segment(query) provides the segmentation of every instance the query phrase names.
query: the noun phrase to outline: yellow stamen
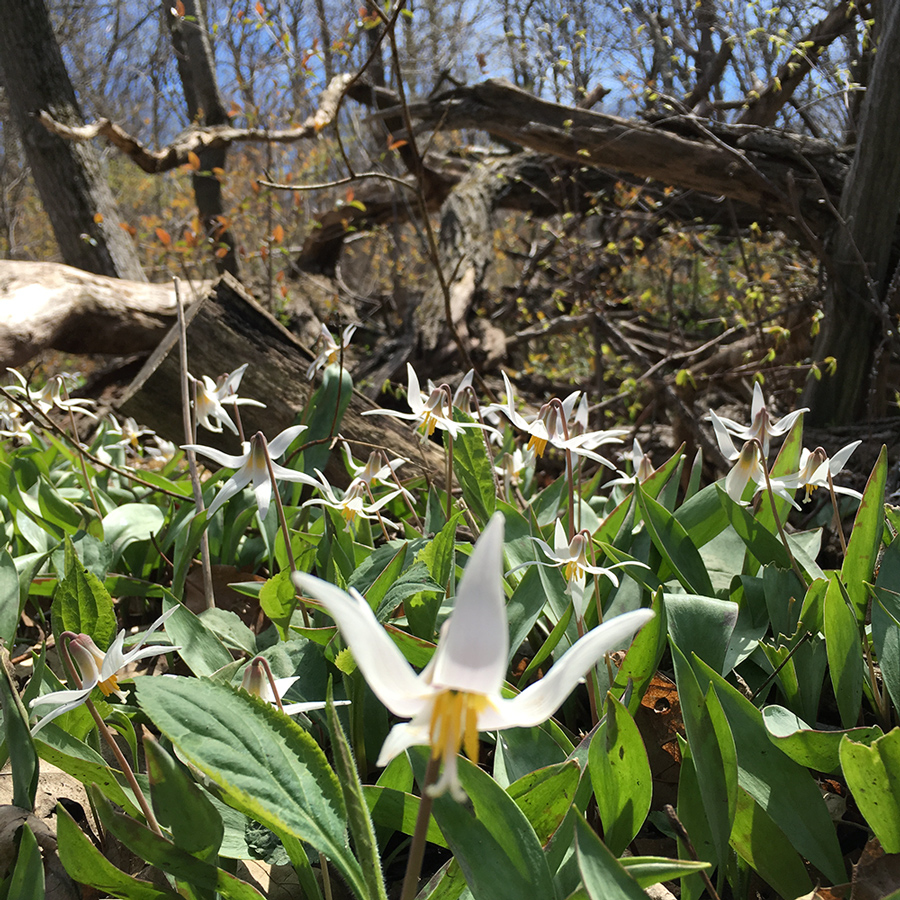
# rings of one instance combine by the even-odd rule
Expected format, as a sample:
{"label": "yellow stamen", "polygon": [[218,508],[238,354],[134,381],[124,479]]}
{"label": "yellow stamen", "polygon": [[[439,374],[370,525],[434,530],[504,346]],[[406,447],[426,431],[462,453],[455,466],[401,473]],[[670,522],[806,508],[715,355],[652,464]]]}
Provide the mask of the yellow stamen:
{"label": "yellow stamen", "polygon": [[572,560],[565,566],[565,577],[568,581],[580,579],[584,574],[581,564],[576,560]]}
{"label": "yellow stamen", "polygon": [[445,763],[449,757],[454,756],[462,750],[467,757],[477,762],[479,753],[478,726],[478,715],[489,705],[486,696],[471,693],[448,690],[439,694],[435,700],[430,729],[431,756],[435,759],[442,757]]}
{"label": "yellow stamen", "polygon": [[421,426],[425,435],[429,437],[434,433],[436,426],[436,417],[430,412],[426,413]]}
{"label": "yellow stamen", "polygon": [[103,694],[108,697],[108,696],[119,691],[119,687],[117,678],[117,674],[113,674],[107,679],[98,683],[98,686]]}
{"label": "yellow stamen", "polygon": [[542,457],[545,451],[548,441],[548,439],[541,438],[535,435],[532,435],[527,446],[527,450],[534,450],[538,458]]}

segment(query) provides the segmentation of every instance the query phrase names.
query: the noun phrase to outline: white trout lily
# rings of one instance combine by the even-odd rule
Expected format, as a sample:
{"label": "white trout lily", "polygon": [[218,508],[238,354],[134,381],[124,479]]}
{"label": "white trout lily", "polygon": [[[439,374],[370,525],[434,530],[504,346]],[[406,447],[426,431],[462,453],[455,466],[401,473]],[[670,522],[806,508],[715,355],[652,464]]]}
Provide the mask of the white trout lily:
{"label": "white trout lily", "polygon": [[311,380],[319,370],[338,362],[342,354],[349,346],[357,327],[356,325],[349,325],[344,329],[340,343],[337,342],[328,327],[322,323],[319,339],[322,343],[322,350],[308,368],[306,374],[307,379]]}
{"label": "white trout lily", "polygon": [[120,631],[106,652],[101,651],[89,635],[64,632],[72,637],[68,645],[69,653],[80,670],[82,686],[78,688],[53,692],[39,696],[30,702],[31,708],[53,707],[50,712],[38,721],[32,730],[32,735],[37,734],[47,723],[84,703],[89,697],[95,687],[99,687],[105,697],[115,694],[124,700],[124,694],[119,688],[118,673],[128,665],[144,658],[179,650],[179,646],[163,645],[144,646],[146,641],[180,607],[174,606],[155,621],[131,650],[124,652],[125,631]]}
{"label": "white trout lily", "polygon": [[92,419],[98,418],[88,407],[96,404],[94,400],[63,397],[63,389],[66,385],[64,380],[67,376],[58,375],[49,379],[41,389],[37,390],[32,389],[24,377],[16,370],[12,368],[7,368],[8,372],[17,380],[18,384],[11,384],[6,388],[9,393],[23,397],[42,413],[46,415],[53,409],[73,412],[82,414]]}
{"label": "white trout lily", "polygon": [[634,565],[644,568],[649,568],[642,563],[632,562],[617,563],[610,567],[592,565],[588,560],[587,552],[591,544],[591,534],[586,530],[579,531],[569,542],[563,522],[557,518],[554,533],[554,546],[539,538],[532,538],[547,557],[547,562],[535,560],[524,563],[516,568],[522,568],[534,564],[561,568],[567,583],[566,593],[572,598],[575,614],[579,621],[583,621],[587,605],[585,597],[586,575],[591,574],[608,578],[617,587],[619,583],[618,578],[613,569]]}
{"label": "white trout lily", "polygon": [[200,379],[193,379],[196,385],[196,414],[197,424],[215,433],[221,433],[223,424],[234,434],[238,434],[238,430],[224,404],[235,405],[249,405],[264,408],[265,404],[255,400],[239,397],[237,391],[248,366],[247,362],[234,371],[222,376],[216,383],[206,374]]}
{"label": "white trout lily", "polygon": [[568,429],[568,420],[575,408],[578,392],[569,395],[565,401],[551,401],[543,405],[536,416],[530,421],[517,411],[513,386],[504,371],[503,375],[508,400],[505,405],[497,404],[489,408],[502,412],[515,427],[529,435],[527,450],[533,450],[537,457],[542,457],[548,444],[562,450],[583,456],[610,468],[615,468],[611,461],[593,451],[607,443],[620,443],[627,430],[621,429],[587,432],[572,436]]}
{"label": "white trout lily", "polygon": [[273,461],[284,454],[294,439],[306,429],[306,425],[296,425],[285,429],[266,446],[265,439],[260,431],[249,440],[242,443],[243,455],[233,456],[204,445],[192,444],[184,445],[183,449],[192,450],[205,456],[222,466],[236,469],[235,473],[225,483],[208,508],[208,517],[212,517],[225,502],[249,485],[253,488],[261,520],[266,518],[272,496],[272,487],[266,454],[273,460],[272,466],[276,479],[297,482],[320,488],[319,482],[304,473],[278,465]]}
{"label": "white trout lily", "polygon": [[402,493],[401,489],[394,487],[394,491],[375,501],[367,483],[360,478],[354,479],[340,497],[322,472],[316,469],[319,480],[311,483],[323,494],[320,498],[314,498],[305,502],[302,506],[316,505],[327,506],[338,511],[348,525],[353,525],[358,518],[372,519],[377,518],[377,512],[384,506]]}
{"label": "white trout lily", "polygon": [[744,441],[759,440],[762,447],[763,455],[768,459],[770,444],[770,438],[786,434],[794,423],[809,408],[802,408],[794,411],[776,421],[772,420],[766,406],[764,396],[760,385],[757,381],[754,386],[751,410],[751,423],[746,426],[740,424],[728,418],[717,416],[711,412],[710,417],[715,427],[716,419],[730,433]]}
{"label": "white trout lily", "polygon": [[388,487],[394,490],[400,490],[410,500],[414,499],[408,491],[397,484],[395,479],[399,468],[409,461],[399,458],[386,463],[384,455],[381,451],[376,450],[371,452],[365,465],[361,466],[356,464],[353,459],[351,449],[345,441],[343,447],[345,458],[345,466],[354,481],[362,482],[370,490],[376,486]]}
{"label": "white trout lily", "polygon": [[606,653],[623,646],[653,614],[648,610],[637,610],[612,619],[582,637],[551,667],[547,675],[510,700],[500,694],[508,666],[509,636],[501,568],[503,563],[503,517],[494,515],[472,551],[458,590],[454,610],[444,625],[436,652],[422,673],[416,674],[358,591],[346,592],[311,575],[296,573],[292,576],[297,589],[318,599],[336,622],[368,684],[379,699],[396,715],[413,721],[395,725],[383,745],[377,764],[383,766],[410,746],[430,745],[432,758],[444,764],[439,780],[427,790],[434,797],[449,790],[458,801],[466,797],[458,778],[457,761],[460,750],[477,762],[479,732],[537,725],[549,718],[592,666]]}
{"label": "white trout lily", "polygon": [[806,488],[806,500],[810,498],[811,493],[818,487],[829,488],[829,475],[832,480],[831,486],[836,493],[840,493],[862,499],[862,495],[858,491],[833,484],[833,479],[844,467],[850,456],[862,442],[858,440],[845,446],[832,457],[828,457],[823,448],[819,447],[811,452],[804,448],[800,460],[800,470],[796,476],[797,486]]}
{"label": "white trout lily", "polygon": [[[299,676],[280,678],[270,678],[267,661],[257,656],[245,668],[242,679],[241,688],[254,696],[259,697],[289,716],[325,708],[326,701],[283,703],[283,699],[293,685],[299,680]],[[350,705],[348,700],[333,701],[335,706]]]}
{"label": "white trout lily", "polygon": [[[740,451],[737,450],[724,423],[712,410],[710,414],[720,451],[727,461],[733,464],[725,479],[725,490],[731,499],[740,504],[747,485],[752,481],[756,486],[755,493],[767,489],[765,462],[760,453],[760,446],[757,439],[746,440]],[[783,478],[769,477],[773,493],[788,501],[795,508],[799,508],[789,491],[798,487],[797,476],[788,476]]]}
{"label": "white trout lily", "polygon": [[418,423],[417,428],[421,429],[423,439],[431,436],[436,429],[448,432],[455,439],[463,428],[486,427],[478,423],[454,423],[451,399],[449,388],[443,385],[432,388],[429,394],[423,393],[416,373],[411,364],[407,363],[408,377],[407,399],[410,409],[409,413],[393,410],[384,409],[366,410],[362,415],[385,415]]}

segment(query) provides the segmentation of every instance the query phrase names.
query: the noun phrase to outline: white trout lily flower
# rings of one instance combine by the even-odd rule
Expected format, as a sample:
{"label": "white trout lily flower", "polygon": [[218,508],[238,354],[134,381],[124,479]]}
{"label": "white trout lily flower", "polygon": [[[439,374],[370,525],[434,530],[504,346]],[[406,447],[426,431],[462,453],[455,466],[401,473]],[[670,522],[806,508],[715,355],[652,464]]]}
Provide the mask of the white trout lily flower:
{"label": "white trout lily flower", "polygon": [[[293,685],[299,680],[299,676],[280,678],[270,678],[267,661],[260,657],[256,657],[245,667],[242,679],[241,688],[254,696],[259,697],[289,716],[325,708],[326,701],[283,703],[283,699]],[[350,705],[348,700],[333,701],[335,706]]]}
{"label": "white trout lily flower", "polygon": [[524,563],[511,571],[534,564],[561,568],[567,583],[566,593],[572,598],[575,614],[579,621],[583,621],[587,605],[585,597],[586,575],[591,574],[608,578],[617,587],[619,583],[618,578],[613,569],[634,565],[644,568],[649,568],[641,563],[628,561],[608,567],[593,565],[588,561],[588,550],[591,545],[591,534],[586,530],[579,531],[569,542],[563,522],[557,518],[554,533],[554,546],[539,538],[531,537],[547,557],[547,562],[535,560]]}
{"label": "white trout lily flower", "polygon": [[[40,390],[33,390],[23,376],[16,369],[7,368],[8,372],[17,380],[18,384],[12,384],[7,387],[9,393],[23,397],[42,414],[46,415],[53,409],[73,412],[82,414],[92,419],[98,418],[88,407],[94,405],[94,400],[63,397],[62,392],[67,376],[59,375],[50,378]],[[68,377],[71,384],[71,377]]]}
{"label": "white trout lily flower", "polygon": [[47,723],[84,703],[97,686],[105,697],[115,694],[124,700],[124,695],[118,685],[118,673],[128,665],[144,658],[179,650],[179,646],[163,645],[144,646],[146,641],[180,607],[174,606],[155,621],[131,650],[124,652],[125,631],[119,632],[106,652],[101,651],[87,634],[72,635],[68,645],[69,652],[81,673],[82,688],[58,691],[41,695],[31,701],[31,708],[53,707],[50,712],[37,722],[32,731],[32,735],[37,734]]}
{"label": "white trout lily flower", "polygon": [[548,444],[562,450],[583,456],[610,468],[615,468],[611,461],[594,452],[598,447],[611,442],[620,443],[627,430],[619,429],[581,433],[573,436],[569,433],[567,421],[575,408],[578,392],[569,395],[565,401],[551,401],[543,405],[536,416],[530,421],[517,411],[513,386],[504,371],[503,376],[506,388],[507,402],[504,406],[499,404],[490,407],[503,413],[515,427],[529,435],[527,450],[533,450],[537,457],[542,457]]}
{"label": "white trout lily flower", "polygon": [[327,506],[338,511],[348,525],[353,525],[358,518],[372,519],[377,518],[376,513],[384,506],[402,493],[401,489],[395,487],[393,491],[376,501],[373,497],[370,489],[363,479],[354,479],[340,497],[321,471],[316,469],[319,480],[311,482],[324,496],[306,501],[302,506],[316,505]]}
{"label": "white trout lily flower", "polygon": [[449,388],[444,385],[432,388],[429,394],[422,393],[417,375],[411,364],[407,363],[408,378],[407,401],[410,407],[409,413],[385,409],[366,410],[362,415],[385,415],[414,422],[422,432],[423,439],[431,436],[436,429],[448,432],[455,439],[463,428],[484,427],[479,423],[462,423],[454,422]]}
{"label": "white trout lily flower", "polygon": [[746,426],[740,424],[728,418],[716,416],[710,411],[710,418],[715,427],[716,418],[728,432],[745,441],[756,439],[760,441],[763,451],[763,455],[768,459],[770,444],[770,438],[786,434],[794,423],[809,408],[802,408],[794,411],[776,421],[772,420],[766,406],[764,397],[759,381],[754,386],[751,410],[751,423]]}
{"label": "white trout lily flower", "polygon": [[322,350],[308,368],[306,374],[307,379],[311,380],[319,370],[338,362],[343,352],[348,348],[356,330],[357,325],[349,325],[344,329],[340,343],[337,342],[328,327],[322,323],[319,339],[322,343]]}
{"label": "white trout lily flower", "polygon": [[205,456],[222,466],[236,469],[235,473],[225,483],[208,508],[208,517],[212,517],[225,502],[249,485],[253,488],[261,520],[266,518],[272,495],[272,487],[266,454],[273,460],[272,466],[276,479],[297,482],[320,488],[319,482],[304,473],[278,465],[273,461],[284,454],[294,439],[306,429],[306,425],[296,425],[285,429],[266,446],[265,439],[261,432],[257,432],[250,440],[242,443],[243,455],[233,456],[204,445],[194,444],[183,445],[183,449],[192,450]]}
{"label": "white trout lily flower", "polygon": [[823,448],[819,447],[811,452],[804,447],[800,460],[800,469],[796,477],[798,487],[806,487],[806,500],[817,487],[829,488],[829,476],[831,476],[833,490],[837,493],[842,493],[862,500],[862,496],[858,491],[833,484],[833,479],[844,467],[850,456],[862,442],[858,440],[845,446],[832,457],[828,457]]}
{"label": "white trout lily flower", "polygon": [[351,449],[345,440],[343,444],[346,469],[354,481],[362,482],[370,490],[376,486],[388,487],[394,490],[400,490],[408,499],[413,500],[412,495],[406,490],[399,486],[394,479],[399,468],[409,461],[401,458],[385,463],[385,458],[381,451],[376,450],[371,452],[365,465],[361,466],[356,464],[353,459]]}
{"label": "white trout lily flower", "polygon": [[200,379],[193,379],[196,385],[196,414],[197,424],[215,433],[221,433],[223,424],[234,434],[238,434],[238,430],[224,404],[237,405],[249,405],[264,408],[265,404],[255,400],[239,397],[237,391],[248,366],[247,362],[234,371],[222,376],[216,383],[206,374]]}
{"label": "white trout lily flower", "polygon": [[[737,503],[741,503],[744,492],[748,484],[752,481],[756,486],[755,493],[767,489],[765,462],[760,453],[760,445],[757,439],[746,440],[740,451],[737,450],[724,423],[712,410],[710,416],[720,450],[727,461],[733,464],[725,479],[725,490],[729,497]],[[795,508],[799,508],[789,491],[798,487],[797,476],[788,476],[782,478],[770,477],[769,480],[774,494],[786,500]]]}
{"label": "white trout lily flower", "polygon": [[495,515],[479,538],[464,570],[452,614],[444,624],[436,652],[421,674],[416,674],[358,591],[346,592],[311,575],[296,573],[291,577],[299,590],[318,599],[336,622],[370,688],[394,714],[412,721],[395,725],[383,745],[377,764],[383,766],[410,746],[430,745],[432,758],[442,760],[442,775],[427,791],[434,797],[449,790],[458,801],[466,797],[458,778],[457,761],[460,750],[477,761],[479,732],[538,725],[550,717],[581,679],[604,654],[625,644],[654,614],[646,609],[620,615],[589,632],[552,666],[547,675],[510,700],[500,694],[508,666],[509,636],[501,568],[503,563],[503,517]]}

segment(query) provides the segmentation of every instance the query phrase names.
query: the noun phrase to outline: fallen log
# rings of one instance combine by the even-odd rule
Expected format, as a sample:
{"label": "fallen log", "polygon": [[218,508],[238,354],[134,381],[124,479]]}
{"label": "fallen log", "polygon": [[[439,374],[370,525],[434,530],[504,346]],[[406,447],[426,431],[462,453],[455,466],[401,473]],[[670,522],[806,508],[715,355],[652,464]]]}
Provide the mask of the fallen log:
{"label": "fallen log", "polygon": [[[2,260],[0,264],[0,368],[21,366],[46,349],[78,354],[108,354],[125,355],[151,351],[174,323],[176,314],[174,287],[170,284],[149,284],[96,275],[76,268],[56,263]],[[208,290],[212,282],[207,281],[188,286],[183,291],[187,304]]]}
{"label": "fallen log", "polygon": [[[238,281],[226,273],[186,312],[189,372],[196,377],[207,375],[214,378],[245,363],[250,363],[241,383],[239,395],[265,402],[266,409],[246,405],[239,408],[246,436],[261,430],[269,439],[293,423],[298,413],[306,407],[317,385],[306,378],[306,370],[315,356],[248,294]],[[118,411],[155,430],[161,437],[179,444],[184,443],[177,326],[167,333],[116,405]],[[376,406],[355,390],[340,426],[340,433],[349,440],[357,458],[366,459],[369,449],[385,449],[392,455],[409,459],[411,464],[402,471],[405,478],[418,474],[430,479],[443,479],[444,457],[439,447],[430,442],[422,443],[414,430],[401,421],[383,416],[362,416],[363,412]],[[230,431],[218,434],[203,430],[198,441],[231,454],[238,452],[238,440]],[[326,473],[333,484],[344,484],[349,479],[337,454],[331,454],[331,463]]]}

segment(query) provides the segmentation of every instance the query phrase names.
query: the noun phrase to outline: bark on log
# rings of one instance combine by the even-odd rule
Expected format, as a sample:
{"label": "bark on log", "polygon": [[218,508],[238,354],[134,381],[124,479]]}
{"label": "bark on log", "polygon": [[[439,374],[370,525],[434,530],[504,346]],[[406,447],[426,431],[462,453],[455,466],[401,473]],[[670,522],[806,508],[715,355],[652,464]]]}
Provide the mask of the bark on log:
{"label": "bark on log", "polygon": [[[306,370],[314,355],[272,316],[259,306],[235,279],[226,273],[205,296],[187,311],[189,371],[194,375],[215,377],[246,362],[251,363],[242,379],[240,395],[267,403],[266,409],[242,405],[241,416],[246,436],[261,430],[270,438],[293,423],[298,413],[305,408],[316,386],[306,379]],[[164,338],[116,406],[120,412],[153,429],[165,439],[184,443],[177,328],[173,328]],[[356,457],[368,455],[360,445],[382,448],[411,461],[403,471],[404,477],[421,474],[433,479],[443,478],[444,457],[437,445],[420,442],[418,433],[401,421],[383,416],[363,416],[362,411],[376,407],[355,390],[339,430],[352,442]],[[238,451],[237,438],[229,432],[218,434],[202,431],[199,441],[232,454]],[[337,484],[346,483],[347,475],[339,460],[325,472]]]}
{"label": "bark on log", "polygon": [[[124,355],[151,351],[175,321],[176,308],[173,285],[128,281],[94,274],[62,264],[0,260],[0,368],[20,366],[42,351],[52,349],[70,353]],[[209,289],[210,281],[182,291],[187,302]]]}

